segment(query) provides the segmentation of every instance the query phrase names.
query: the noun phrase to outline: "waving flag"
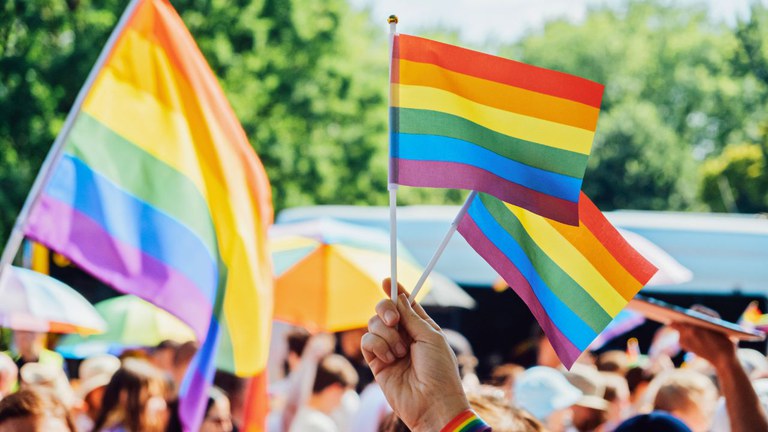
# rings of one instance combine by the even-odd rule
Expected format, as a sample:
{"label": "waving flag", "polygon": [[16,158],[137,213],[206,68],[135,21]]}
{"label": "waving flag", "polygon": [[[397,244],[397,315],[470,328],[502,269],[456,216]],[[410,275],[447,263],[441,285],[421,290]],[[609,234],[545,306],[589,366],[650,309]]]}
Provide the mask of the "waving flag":
{"label": "waving flag", "polygon": [[564,365],[569,368],[579,356],[619,313],[653,275],[657,269],[635,251],[583,193],[579,202],[579,226],[572,226],[547,219],[521,208],[503,202],[487,194],[478,194],[470,204],[468,211],[459,224],[458,230],[468,242],[507,282],[510,287],[522,298],[541,326]]}
{"label": "waving flag", "polygon": [[402,185],[478,190],[546,217],[574,225],[578,223],[578,202],[582,181],[595,132],[603,91],[603,85],[574,76],[421,38],[401,34],[395,36],[391,71],[391,163],[392,181]]}
{"label": "waving flag", "polygon": [[86,98],[65,143],[64,154],[32,212],[25,229],[26,235],[71,259],[77,265],[118,290],[141,297],[173,313],[191,326],[202,345],[182,383],[180,412],[186,431],[198,431],[218,355],[221,367],[239,375],[253,375],[265,368],[272,310],[272,275],[266,243],[267,226],[272,223],[271,191],[265,172],[215,77],[183,23],[167,0],[140,0],[129,7],[129,16]]}

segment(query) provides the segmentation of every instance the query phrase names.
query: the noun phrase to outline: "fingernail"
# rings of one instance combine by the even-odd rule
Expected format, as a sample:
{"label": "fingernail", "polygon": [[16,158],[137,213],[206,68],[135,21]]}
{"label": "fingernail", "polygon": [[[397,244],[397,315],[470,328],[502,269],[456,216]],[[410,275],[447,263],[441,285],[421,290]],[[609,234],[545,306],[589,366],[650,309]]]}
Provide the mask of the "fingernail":
{"label": "fingernail", "polygon": [[393,311],[389,310],[384,313],[384,318],[386,325],[390,325],[394,324],[397,318],[397,316]]}
{"label": "fingernail", "polygon": [[392,353],[388,351],[385,356],[385,359],[387,363],[391,363],[394,362],[395,358]]}
{"label": "fingernail", "polygon": [[396,355],[400,358],[404,357],[406,354],[406,349],[403,343],[402,342],[398,342],[395,347]]}

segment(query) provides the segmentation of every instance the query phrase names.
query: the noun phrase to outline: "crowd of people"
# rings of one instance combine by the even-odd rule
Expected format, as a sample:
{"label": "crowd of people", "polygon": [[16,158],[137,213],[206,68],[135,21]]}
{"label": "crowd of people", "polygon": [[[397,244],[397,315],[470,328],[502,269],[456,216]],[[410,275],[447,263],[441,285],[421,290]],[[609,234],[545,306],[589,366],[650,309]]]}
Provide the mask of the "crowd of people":
{"label": "crowd of people", "polygon": [[[389,300],[380,301],[367,327],[335,334],[311,333],[295,326],[279,336],[284,349],[275,351],[270,367],[273,377],[268,386],[269,410],[266,430],[277,432],[478,431],[621,432],[644,431],[673,432],[768,432],[768,359],[756,350],[740,349],[723,334],[682,323],[663,328],[662,337],[673,335],[687,353],[684,364],[676,366],[664,349],[646,356],[626,350],[584,354],[568,371],[562,367],[545,337],[537,339],[537,365],[501,364],[485,380],[477,376],[471,345],[461,334],[440,328],[418,304],[409,304],[403,294],[396,304]],[[197,347],[192,341],[182,344],[166,341],[151,349],[128,350],[118,357],[102,353],[77,363],[68,362],[46,347],[44,334],[16,330],[11,350],[0,354],[0,431],[89,432],[153,432],[182,430],[176,410],[180,383]],[[244,380],[220,372],[210,390],[201,432],[233,431],[243,427]]]}

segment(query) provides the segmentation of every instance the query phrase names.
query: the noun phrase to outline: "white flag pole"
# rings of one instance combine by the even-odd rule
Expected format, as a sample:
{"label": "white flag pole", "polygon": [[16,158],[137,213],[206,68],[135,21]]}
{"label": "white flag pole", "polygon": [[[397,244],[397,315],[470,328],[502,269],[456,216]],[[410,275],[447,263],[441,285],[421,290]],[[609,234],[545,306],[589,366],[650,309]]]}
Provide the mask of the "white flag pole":
{"label": "white flag pole", "polygon": [[20,212],[17,217],[0,259],[0,277],[6,269],[11,264],[24,238],[24,232],[29,216],[43,189],[50,179],[53,173],[53,169],[63,154],[64,146],[83,104],[85,98],[92,87],[99,72],[105,63],[117,40],[136,8],[142,0],[132,0],[124,12],[111,34],[78,94],[61,130],[57,136],[42,165]]}
{"label": "white flag pole", "polygon": [[450,240],[457,229],[458,225],[467,212],[470,204],[477,194],[477,191],[473,190],[468,195],[464,203],[450,225],[449,229],[443,238],[440,245],[431,258],[429,262],[415,286],[409,298],[409,302],[413,303],[416,296],[422,287],[424,283],[434,268],[437,262],[446,248]]}
{"label": "white flag pole", "polygon": [[392,114],[391,110],[393,98],[392,79],[392,70],[394,42],[398,20],[395,15],[390,15],[387,21],[390,27],[389,42],[389,57],[390,61],[389,68],[389,84],[390,88],[389,95],[389,105],[390,109],[389,114],[390,118],[388,128],[390,142],[389,143],[390,147],[388,181],[390,224],[391,286],[390,290],[392,301],[396,303],[398,290],[397,286],[397,219],[396,215],[397,203],[397,192],[398,186],[393,180],[393,163],[391,155],[392,141]]}

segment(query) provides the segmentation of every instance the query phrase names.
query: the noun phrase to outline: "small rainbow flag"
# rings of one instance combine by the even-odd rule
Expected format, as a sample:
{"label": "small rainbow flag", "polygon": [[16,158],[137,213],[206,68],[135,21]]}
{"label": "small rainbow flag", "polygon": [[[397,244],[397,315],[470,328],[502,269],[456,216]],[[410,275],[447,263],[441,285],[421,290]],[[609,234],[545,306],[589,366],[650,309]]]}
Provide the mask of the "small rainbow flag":
{"label": "small rainbow flag", "polygon": [[64,154],[26,223],[25,235],[64,255],[88,272],[118,290],[141,297],[173,313],[191,326],[202,344],[180,389],[182,420],[187,431],[198,431],[207,400],[207,390],[217,365],[239,375],[253,375],[266,367],[272,312],[272,271],[265,235],[273,217],[270,186],[264,170],[215,77],[179,16],[167,0],[139,0],[135,5],[87,96],[65,141]]}
{"label": "small rainbow flag", "polygon": [[583,192],[579,201],[579,226],[574,226],[547,219],[524,209],[505,203],[490,195],[478,194],[471,202],[467,213],[460,222],[458,230],[475,250],[504,278],[512,289],[522,298],[541,326],[564,365],[569,368],[653,275],[657,269],[631,247]]}
{"label": "small rainbow flag", "polygon": [[391,137],[391,182],[410,186],[469,189],[487,193],[546,217],[574,225],[578,223],[578,199],[596,128],[603,91],[603,85],[582,78],[422,38],[400,34],[395,36],[391,69]]}
{"label": "small rainbow flag", "polygon": [[763,315],[759,307],[759,302],[755,300],[750,302],[747,307],[739,318],[737,323],[742,326],[753,329],[760,324],[762,319]]}

